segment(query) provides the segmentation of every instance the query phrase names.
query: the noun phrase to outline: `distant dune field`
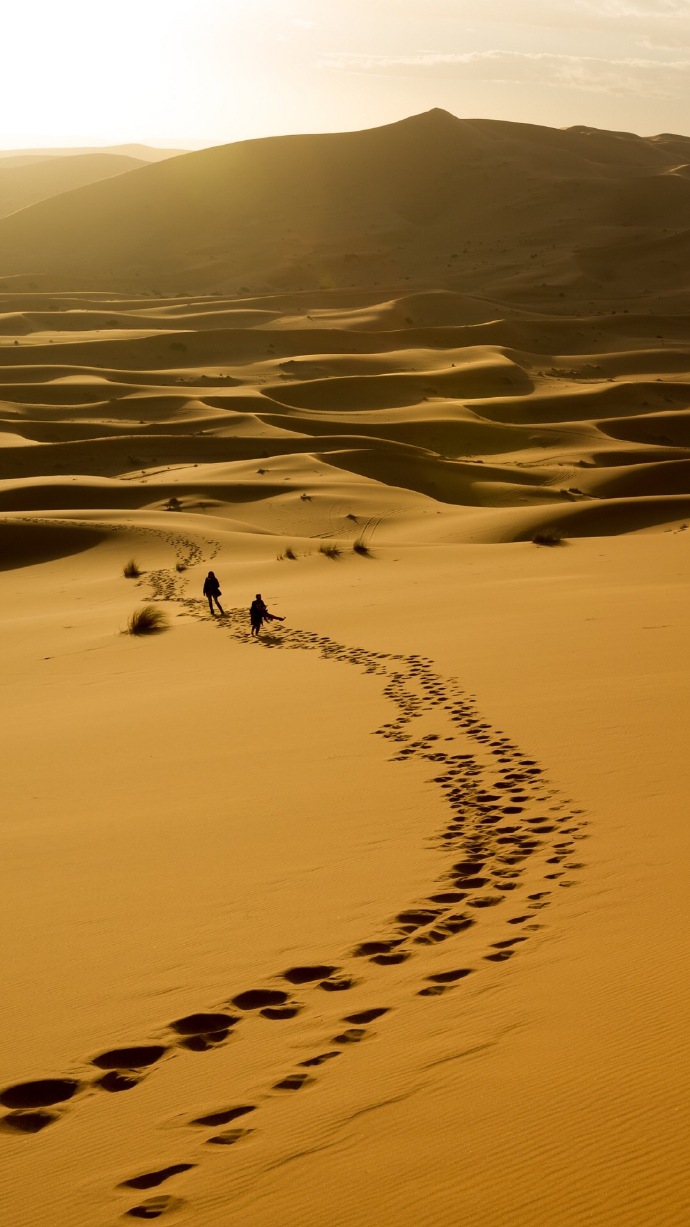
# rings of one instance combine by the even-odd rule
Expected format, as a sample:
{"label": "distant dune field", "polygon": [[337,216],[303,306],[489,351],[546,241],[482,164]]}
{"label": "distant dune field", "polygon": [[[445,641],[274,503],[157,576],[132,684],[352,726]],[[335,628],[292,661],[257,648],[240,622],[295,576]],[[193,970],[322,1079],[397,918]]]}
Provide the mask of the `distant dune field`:
{"label": "distant dune field", "polygon": [[[480,1227],[684,1227],[690,1213],[688,1079],[686,740],[690,603],[690,287],[686,262],[690,139],[470,121],[435,112],[370,132],[256,141],[183,155],[61,192],[0,219],[0,614],[6,723],[0,894],[3,933],[0,1068],[0,1194],[7,1227],[91,1227],[153,1217],[198,1227],[429,1227],[468,1221]],[[281,618],[251,639],[246,609],[257,591]],[[70,176],[70,159],[0,168],[2,175]],[[165,631],[145,637],[124,632],[145,603],[164,617]],[[201,588],[210,569],[220,578],[222,610],[212,615]]]}

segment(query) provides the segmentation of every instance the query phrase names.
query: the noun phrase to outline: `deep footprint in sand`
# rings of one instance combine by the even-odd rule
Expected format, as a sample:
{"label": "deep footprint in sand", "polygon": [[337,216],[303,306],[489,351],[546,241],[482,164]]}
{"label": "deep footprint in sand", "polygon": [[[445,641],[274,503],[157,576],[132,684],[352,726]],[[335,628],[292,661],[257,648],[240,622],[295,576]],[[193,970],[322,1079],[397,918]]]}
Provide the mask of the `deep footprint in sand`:
{"label": "deep footprint in sand", "polygon": [[157,1187],[168,1179],[175,1175],[191,1169],[195,1165],[190,1163],[179,1163],[157,1171],[148,1173],[123,1181],[119,1187],[126,1188],[131,1188],[142,1190]]}
{"label": "deep footprint in sand", "polygon": [[131,1208],[125,1213],[130,1217],[144,1219],[154,1219],[180,1208],[185,1203],[180,1199],[162,1195],[147,1200]]}

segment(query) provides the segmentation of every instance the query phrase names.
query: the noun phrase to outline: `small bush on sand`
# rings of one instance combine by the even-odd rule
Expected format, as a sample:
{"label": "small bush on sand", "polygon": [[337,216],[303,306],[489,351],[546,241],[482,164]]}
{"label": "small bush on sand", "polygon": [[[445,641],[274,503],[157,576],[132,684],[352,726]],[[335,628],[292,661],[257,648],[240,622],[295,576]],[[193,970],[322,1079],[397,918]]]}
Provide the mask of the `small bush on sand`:
{"label": "small bush on sand", "polygon": [[182,505],[179,499],[173,496],[174,497],[169,498],[164,508],[169,511],[181,511]]}
{"label": "small bush on sand", "polygon": [[360,556],[371,558],[372,556],[371,550],[364,540],[360,538],[353,545],[353,551]]}
{"label": "small bush on sand", "polygon": [[141,574],[140,569],[135,559],[131,558],[123,567],[123,576],[127,578],[138,578]]}
{"label": "small bush on sand", "polygon": [[284,556],[287,560],[297,560],[297,555],[291,547],[287,547],[285,551]]}
{"label": "small bush on sand", "polygon": [[127,633],[134,635],[141,635],[154,633],[165,629],[169,622],[164,612],[153,604],[147,604],[134,611],[130,616],[127,623]]}
{"label": "small bush on sand", "polygon": [[531,538],[534,544],[553,547],[565,544],[561,532],[557,529],[544,529],[537,533]]}
{"label": "small bush on sand", "polygon": [[186,564],[181,562],[177,562],[175,568],[178,573],[185,572],[187,568]]}
{"label": "small bush on sand", "polygon": [[342,551],[338,545],[331,543],[322,543],[319,548],[319,552],[323,555],[331,559],[336,560],[341,557]]}

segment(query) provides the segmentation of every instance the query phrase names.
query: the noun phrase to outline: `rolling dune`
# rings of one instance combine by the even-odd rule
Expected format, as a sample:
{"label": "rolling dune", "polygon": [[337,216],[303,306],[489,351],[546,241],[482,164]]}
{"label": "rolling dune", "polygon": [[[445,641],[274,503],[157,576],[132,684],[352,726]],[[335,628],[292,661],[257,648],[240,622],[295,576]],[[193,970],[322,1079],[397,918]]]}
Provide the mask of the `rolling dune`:
{"label": "rolling dune", "polygon": [[[479,1227],[683,1227],[688,1218],[687,861],[685,742],[690,531],[690,288],[683,262],[690,140],[457,119],[435,111],[373,132],[257,141],[172,158],[35,204],[0,221],[0,605],[7,719],[0,903],[3,931],[0,1069],[0,1193],[7,1227],[87,1227],[155,1217],[196,1227],[429,1227],[469,1219]],[[146,639],[121,632],[143,602],[165,615],[166,631]],[[246,607],[257,589],[284,620],[250,638]],[[210,567],[221,577],[223,612],[213,619],[200,590]]]}

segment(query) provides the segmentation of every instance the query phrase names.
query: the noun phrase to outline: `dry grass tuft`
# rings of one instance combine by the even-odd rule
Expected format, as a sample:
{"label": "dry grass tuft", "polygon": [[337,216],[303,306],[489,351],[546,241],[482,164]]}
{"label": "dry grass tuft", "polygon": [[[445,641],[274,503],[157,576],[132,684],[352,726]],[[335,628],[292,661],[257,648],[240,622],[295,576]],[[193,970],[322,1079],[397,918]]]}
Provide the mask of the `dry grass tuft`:
{"label": "dry grass tuft", "polygon": [[137,578],[141,575],[141,571],[135,559],[132,558],[125,563],[122,573],[125,578]]}
{"label": "dry grass tuft", "polygon": [[360,538],[353,543],[353,551],[357,554],[364,557],[371,558],[372,554],[371,550],[364,540]]}
{"label": "dry grass tuft", "polygon": [[127,633],[133,635],[141,635],[159,632],[167,627],[168,621],[164,612],[154,604],[147,604],[134,611],[130,616],[127,623]]}
{"label": "dry grass tuft", "polygon": [[319,547],[319,552],[323,555],[333,560],[341,559],[342,550],[337,544],[331,543],[322,543]]}
{"label": "dry grass tuft", "polygon": [[533,543],[539,545],[552,547],[557,546],[561,546],[565,544],[562,534],[558,529],[549,529],[547,528],[535,533],[532,538]]}

